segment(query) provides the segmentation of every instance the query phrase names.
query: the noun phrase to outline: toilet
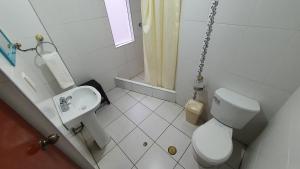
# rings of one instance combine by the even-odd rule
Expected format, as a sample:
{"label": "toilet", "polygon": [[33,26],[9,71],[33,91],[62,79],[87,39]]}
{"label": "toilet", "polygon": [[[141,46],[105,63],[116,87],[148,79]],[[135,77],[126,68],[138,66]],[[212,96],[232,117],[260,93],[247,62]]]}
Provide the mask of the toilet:
{"label": "toilet", "polygon": [[211,113],[213,116],[213,118],[199,127],[195,130],[192,137],[193,157],[201,167],[208,168],[212,168],[220,165],[224,163],[228,160],[231,155],[233,150],[233,146],[232,137],[233,129],[242,129],[256,114],[260,112],[260,107],[259,103],[255,100],[246,97],[224,88],[221,88],[215,91],[212,103],[211,109]]}

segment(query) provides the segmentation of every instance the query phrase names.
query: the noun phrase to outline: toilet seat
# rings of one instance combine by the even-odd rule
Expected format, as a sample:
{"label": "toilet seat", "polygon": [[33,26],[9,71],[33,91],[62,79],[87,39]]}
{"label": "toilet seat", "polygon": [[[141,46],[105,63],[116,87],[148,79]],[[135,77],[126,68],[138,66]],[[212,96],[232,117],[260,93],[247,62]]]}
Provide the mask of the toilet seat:
{"label": "toilet seat", "polygon": [[205,161],[205,165],[208,166],[215,166],[223,163],[228,160],[232,153],[233,148],[232,139],[232,128],[226,126],[219,122],[215,119],[211,119],[211,120],[207,122],[195,130],[192,137],[192,143],[194,150],[196,154],[200,160],[198,160],[198,163],[203,163],[203,161]]}

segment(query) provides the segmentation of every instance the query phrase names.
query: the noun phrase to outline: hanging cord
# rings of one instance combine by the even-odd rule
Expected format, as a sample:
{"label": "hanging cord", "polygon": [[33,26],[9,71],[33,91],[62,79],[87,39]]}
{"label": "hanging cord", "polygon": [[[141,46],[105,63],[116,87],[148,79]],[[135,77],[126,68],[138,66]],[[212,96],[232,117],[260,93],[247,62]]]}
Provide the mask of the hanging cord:
{"label": "hanging cord", "polygon": [[213,30],[212,28],[213,26],[215,17],[218,4],[218,0],[214,0],[211,7],[211,11],[209,15],[209,21],[207,25],[206,37],[205,38],[203,42],[202,50],[201,54],[200,63],[198,71],[198,75],[196,81],[197,84],[195,84],[194,89],[194,95],[193,99],[195,100],[197,96],[197,92],[199,91],[203,91],[204,90],[203,77],[202,73],[205,65],[204,65],[208,48],[209,46],[210,37]]}
{"label": "hanging cord", "polygon": [[22,49],[21,48],[22,45],[19,43],[14,44],[17,50],[21,51],[22,52],[35,51],[38,56],[42,56],[41,55],[38,50],[39,47],[43,44],[48,44],[52,45],[55,49],[57,52],[58,50],[55,44],[51,42],[41,41],[39,42],[38,42],[36,46],[34,48]]}

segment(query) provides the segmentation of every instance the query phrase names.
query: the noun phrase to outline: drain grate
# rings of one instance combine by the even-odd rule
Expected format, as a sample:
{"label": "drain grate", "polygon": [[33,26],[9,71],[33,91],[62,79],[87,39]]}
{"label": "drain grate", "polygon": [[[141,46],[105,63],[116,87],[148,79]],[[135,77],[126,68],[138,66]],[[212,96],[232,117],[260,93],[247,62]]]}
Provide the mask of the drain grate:
{"label": "drain grate", "polygon": [[143,145],[145,147],[149,144],[146,142],[144,142]]}
{"label": "drain grate", "polygon": [[175,155],[177,152],[177,150],[175,146],[169,146],[168,149],[169,154],[171,155]]}

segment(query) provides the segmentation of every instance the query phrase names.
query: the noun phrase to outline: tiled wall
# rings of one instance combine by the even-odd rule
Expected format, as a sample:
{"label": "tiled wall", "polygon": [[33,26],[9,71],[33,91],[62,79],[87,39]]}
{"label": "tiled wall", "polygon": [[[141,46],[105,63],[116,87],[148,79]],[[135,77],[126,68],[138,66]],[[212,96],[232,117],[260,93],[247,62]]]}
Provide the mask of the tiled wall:
{"label": "tiled wall", "polygon": [[[44,115],[45,111],[49,111],[49,109],[41,110],[36,107],[39,104],[48,99],[48,102],[51,102],[51,97],[61,92],[61,90],[56,81],[41,58],[33,52],[18,52],[16,56],[16,67],[11,66],[4,57],[0,53],[0,98],[8,104],[14,109],[31,125],[41,133],[46,136],[52,133],[60,133],[49,120]],[[35,34],[40,33],[44,35],[45,40],[50,41],[44,29],[30,4],[27,0],[1,0],[0,3],[1,8],[0,13],[0,27],[8,36],[13,42],[21,42],[23,48],[30,48],[36,46]],[[71,137],[60,137],[60,141],[56,144],[59,148],[78,164],[84,168],[94,168],[89,162],[89,160],[84,159],[80,153],[87,157],[84,153],[82,142],[77,141],[75,136]],[[36,87],[32,88],[22,77],[23,72],[32,79]],[[56,116],[51,114],[52,118]],[[23,94],[27,96],[25,98]],[[60,121],[60,126],[62,125]]]}
{"label": "tiled wall", "polygon": [[[60,88],[49,70],[46,66],[41,58],[37,56],[34,52],[17,52],[16,59],[16,67],[11,66],[4,57],[0,54],[0,67],[3,73],[5,73],[27,96],[29,98],[35,103],[39,102],[48,98],[55,95],[56,93],[60,92]],[[34,36],[38,33],[44,34],[47,41],[49,39],[46,35],[45,31],[39,21],[27,0],[1,0],[0,3],[1,8],[0,12],[0,16],[1,29],[6,33],[13,43],[18,42],[22,43],[22,48],[30,48],[36,46],[36,42]],[[36,87],[34,88],[23,79],[22,75],[23,71],[29,78],[31,78]],[[0,82],[2,87],[7,85],[11,82]]]}
{"label": "tiled wall", "polygon": [[93,78],[101,83],[105,90],[109,90],[115,86],[114,82],[114,78],[118,76],[125,78],[130,78],[143,71],[142,31],[138,26],[138,24],[141,20],[140,5],[140,0],[130,0],[134,31],[135,33],[135,42],[115,49],[109,22],[103,0],[42,0],[30,0],[39,16],[42,22],[45,26],[51,37],[58,47],[62,57],[78,85],[79,84]]}
{"label": "tiled wall", "polygon": [[[208,52],[205,70],[205,76],[207,80],[208,88],[208,95],[211,100],[213,92],[220,87],[224,87],[258,100],[261,104],[264,113],[268,119],[278,110],[300,83],[300,69],[299,65],[300,61],[300,23],[299,14],[300,2],[292,0],[233,0],[225,1],[221,0],[219,4],[216,17],[216,22],[213,28],[212,38]],[[176,88],[178,104],[184,105],[187,99],[192,97],[192,86],[196,75],[199,62],[203,38],[205,34],[211,0],[183,0],[182,5],[181,28]]]}
{"label": "tiled wall", "polygon": [[4,73],[0,71],[0,98],[4,101],[28,122],[31,126],[39,131],[42,135],[47,136],[51,134],[56,133],[61,136],[59,140],[55,145],[77,164],[83,168],[88,169],[94,169],[93,165],[93,161],[85,147],[77,136],[73,136],[63,128],[62,124],[59,118],[54,105],[51,98],[44,102],[39,102],[38,104],[31,102],[28,98],[24,96],[24,91],[20,90],[15,84],[8,79]]}
{"label": "tiled wall", "polygon": [[273,117],[270,121],[270,123],[263,133],[259,137],[248,149],[245,158],[242,169],[296,169],[300,168],[300,163],[299,159],[300,153],[300,148],[299,144],[300,140],[300,132],[299,134],[300,125],[299,121],[300,117],[299,111],[300,107],[299,103],[300,99],[300,87],[284,105]]}

